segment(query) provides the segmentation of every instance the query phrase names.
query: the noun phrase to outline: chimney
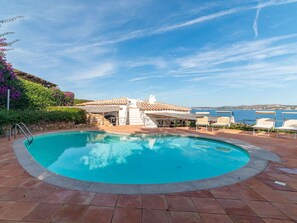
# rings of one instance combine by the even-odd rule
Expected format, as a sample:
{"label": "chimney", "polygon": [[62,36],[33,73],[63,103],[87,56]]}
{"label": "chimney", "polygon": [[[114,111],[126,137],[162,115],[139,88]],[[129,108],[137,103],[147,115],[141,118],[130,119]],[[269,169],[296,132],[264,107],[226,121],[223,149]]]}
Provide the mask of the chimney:
{"label": "chimney", "polygon": [[156,101],[156,97],[154,95],[150,95],[149,98],[149,102],[150,104],[154,104]]}

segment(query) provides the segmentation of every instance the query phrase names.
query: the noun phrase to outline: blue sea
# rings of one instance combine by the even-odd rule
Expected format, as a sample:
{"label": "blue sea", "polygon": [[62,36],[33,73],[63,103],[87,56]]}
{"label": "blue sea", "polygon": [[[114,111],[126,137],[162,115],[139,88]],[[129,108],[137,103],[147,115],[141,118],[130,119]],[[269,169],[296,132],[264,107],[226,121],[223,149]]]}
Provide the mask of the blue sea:
{"label": "blue sea", "polygon": [[[235,121],[235,122],[240,123],[251,124],[255,124],[256,122],[256,118],[267,118],[265,117],[269,118],[269,117],[273,118],[273,115],[257,115],[255,110],[232,110]],[[282,112],[297,112],[295,109],[295,111],[285,110],[276,110],[276,127],[278,127],[282,125],[284,118],[287,119],[297,119],[297,115],[293,114],[284,114],[283,116]],[[225,114],[220,114],[216,113],[216,110],[194,110],[190,111],[193,113],[198,112],[210,112],[210,115],[213,116],[218,116],[227,115]]]}

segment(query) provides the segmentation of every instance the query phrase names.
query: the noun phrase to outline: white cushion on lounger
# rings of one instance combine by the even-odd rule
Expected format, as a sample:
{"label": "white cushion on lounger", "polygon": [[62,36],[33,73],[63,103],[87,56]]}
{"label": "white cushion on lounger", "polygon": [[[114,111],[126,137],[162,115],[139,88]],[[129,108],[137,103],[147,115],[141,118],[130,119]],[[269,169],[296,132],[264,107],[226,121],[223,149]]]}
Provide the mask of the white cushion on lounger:
{"label": "white cushion on lounger", "polygon": [[229,117],[218,117],[217,122],[210,125],[213,126],[230,126],[231,118]]}
{"label": "white cushion on lounger", "polygon": [[297,120],[295,119],[288,119],[290,120],[285,120],[282,126],[275,129],[282,130],[293,131],[297,131]]}
{"label": "white cushion on lounger", "polygon": [[262,119],[257,119],[257,121],[256,125],[251,126],[256,129],[273,129],[275,125],[275,120],[270,118],[260,118]]}

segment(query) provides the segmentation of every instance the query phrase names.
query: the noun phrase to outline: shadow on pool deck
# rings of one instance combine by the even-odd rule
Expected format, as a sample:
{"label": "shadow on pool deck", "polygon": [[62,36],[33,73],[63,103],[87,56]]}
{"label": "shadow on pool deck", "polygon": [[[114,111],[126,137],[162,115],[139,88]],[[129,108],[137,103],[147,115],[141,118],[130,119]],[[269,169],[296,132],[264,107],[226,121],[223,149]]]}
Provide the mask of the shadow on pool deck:
{"label": "shadow on pool deck", "polygon": [[[250,132],[242,132],[231,130],[213,132],[197,131],[193,129],[180,128],[176,129],[146,129],[135,126],[126,126],[124,127],[114,127],[101,129],[110,132],[143,133],[167,133],[184,134],[215,135],[221,137],[240,140],[264,148],[277,154],[281,157],[284,163],[275,163],[271,162],[265,171],[250,179],[233,185],[210,190],[154,195],[129,195],[103,194],[63,189],[40,181],[30,176],[19,164],[12,149],[12,142],[8,142],[6,138],[0,138],[0,221],[19,222],[111,222],[115,223],[152,222],[161,223],[172,222],[278,222],[292,222],[297,221],[297,140],[286,138],[280,138],[261,136],[252,136]],[[277,185],[275,181],[286,182],[285,186]]]}

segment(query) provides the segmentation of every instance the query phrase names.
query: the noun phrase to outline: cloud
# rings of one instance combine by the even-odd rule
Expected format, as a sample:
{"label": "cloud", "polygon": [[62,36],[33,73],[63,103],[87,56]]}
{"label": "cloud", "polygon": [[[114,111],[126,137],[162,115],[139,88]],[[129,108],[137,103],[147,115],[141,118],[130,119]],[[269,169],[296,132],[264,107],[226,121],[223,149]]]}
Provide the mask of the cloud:
{"label": "cloud", "polygon": [[212,20],[238,12],[243,10],[240,8],[234,8],[236,9],[232,9],[219,12],[196,18],[188,21],[176,24],[161,27],[150,33],[153,34],[157,34],[166,32],[181,28],[193,25],[200,23],[206,22]]}
{"label": "cloud", "polygon": [[130,79],[129,81],[132,82],[140,81],[154,78],[162,78],[166,76],[167,75],[154,75],[148,74],[145,76],[141,76]]}
{"label": "cloud", "polygon": [[[285,83],[297,79],[297,68],[295,65],[297,58],[297,42],[296,40],[297,34],[292,34],[259,40],[247,41],[243,41],[221,47],[215,46],[197,50],[193,53],[188,54],[177,58],[173,57],[159,58],[161,60],[166,62],[165,69],[160,70],[156,69],[153,73],[136,77],[128,81],[133,82],[156,78],[169,78],[174,82],[183,82],[195,84],[199,83],[203,89],[203,83],[218,88],[232,88],[253,87],[258,88],[281,87],[285,86]],[[181,84],[182,87],[188,84]]]}
{"label": "cloud", "polygon": [[99,40],[98,42],[94,43],[88,45],[88,47],[102,46],[121,42],[139,38],[144,37],[160,34],[170,31],[200,23],[206,22],[221,17],[228,15],[230,15],[243,10],[242,8],[235,8],[237,9],[232,9],[215,13],[193,19],[185,22],[168,25],[164,26],[145,29],[132,31],[132,32],[121,34],[119,37],[115,38],[111,38],[103,40]]}
{"label": "cloud", "polygon": [[255,35],[256,37],[258,35],[257,26],[257,22],[259,15],[261,9],[267,7],[295,3],[297,0],[270,0],[257,5],[258,6],[253,6],[233,8],[202,16],[186,21],[172,24],[166,25],[160,27],[156,27],[138,30],[126,33],[121,34],[116,38],[101,39],[89,45],[90,47],[99,46],[117,43],[130,40],[164,33],[182,28],[194,25],[201,23],[207,22],[223,17],[241,12],[257,9],[256,17],[254,21],[254,25]]}
{"label": "cloud", "polygon": [[231,88],[252,87],[259,88],[282,87],[287,81],[297,80],[297,69],[296,65],[297,55],[297,42],[296,40],[297,34],[292,34],[259,40],[247,41],[243,41],[221,47],[215,46],[197,50],[196,52],[175,58],[176,57],[158,58],[166,62],[165,69],[154,71],[154,74],[149,74],[133,78],[128,81],[135,82],[155,78],[165,78],[176,79],[177,83],[183,81],[189,83],[201,83],[203,88],[203,83],[221,88]]}
{"label": "cloud", "polygon": [[202,50],[202,52],[177,59],[174,63],[178,64],[177,68],[171,72],[174,77],[183,79],[188,82],[198,82],[202,83],[206,81],[209,84],[227,88],[234,87],[232,88],[253,87],[258,88],[281,87],[288,81],[297,79],[297,68],[295,64],[297,59],[297,43],[295,39],[296,35],[283,36],[254,41],[240,42],[229,46],[213,49]]}
{"label": "cloud", "polygon": [[74,82],[79,81],[85,80],[89,80],[97,78],[105,77],[110,75],[114,72],[115,72],[116,67],[114,63],[110,62],[106,62],[100,64],[95,67],[90,69],[91,70],[83,70],[72,75],[67,77],[67,80]]}
{"label": "cloud", "polygon": [[200,50],[199,53],[194,54],[189,56],[178,58],[175,62],[181,66],[183,72],[187,73],[196,72],[197,68],[204,70],[215,67],[225,64],[229,64],[249,61],[253,60],[254,61],[268,59],[283,55],[296,54],[297,52],[297,42],[285,43],[280,43],[281,41],[286,40],[294,39],[297,35],[288,35],[255,41],[246,41],[237,43],[224,47],[213,49]]}
{"label": "cloud", "polygon": [[142,76],[140,77],[136,77],[129,80],[131,82],[139,81],[144,80],[151,78],[150,76]]}
{"label": "cloud", "polygon": [[255,39],[257,39],[259,33],[258,28],[258,23],[260,12],[262,8],[271,6],[276,5],[280,5],[293,3],[297,2],[297,0],[283,0],[277,1],[275,0],[271,0],[263,3],[259,3],[258,7],[256,9],[256,14],[253,22],[254,38]]}
{"label": "cloud", "polygon": [[261,8],[257,8],[255,18],[253,24],[253,29],[255,34],[254,38],[256,39],[258,36],[258,21]]}
{"label": "cloud", "polygon": [[132,68],[146,66],[153,66],[159,69],[163,69],[166,68],[167,64],[165,60],[163,58],[159,57],[152,58],[146,57],[142,58],[137,58],[137,60],[128,61],[124,61],[125,65],[126,66]]}
{"label": "cloud", "polygon": [[[274,87],[282,87],[285,82],[296,79],[297,77],[297,69],[295,65],[289,64],[284,64],[277,62],[258,62],[251,65],[239,65],[226,68],[223,69],[219,72],[214,75],[209,74],[205,74],[204,78],[211,82],[214,86],[215,85],[227,88],[238,88],[257,87],[253,89],[256,89],[259,87],[263,88]],[[188,80],[191,81],[197,81],[202,82],[201,77],[198,76]]]}
{"label": "cloud", "polygon": [[271,6],[277,5],[288,4],[292,3],[297,2],[297,0],[283,0],[279,1],[273,0],[275,1],[268,1],[263,3],[258,6],[246,7],[235,8],[218,12],[200,17],[184,22],[167,26],[156,29],[154,32],[151,33],[156,34],[161,33],[177,29],[188,26],[194,25],[200,23],[206,22],[212,20],[222,17],[240,12],[245,11],[251,10],[256,8],[258,9]]}
{"label": "cloud", "polygon": [[259,4],[256,8],[262,8],[271,6],[275,6],[280,5],[289,4],[297,2],[297,0],[270,0],[268,1],[264,1]]}

